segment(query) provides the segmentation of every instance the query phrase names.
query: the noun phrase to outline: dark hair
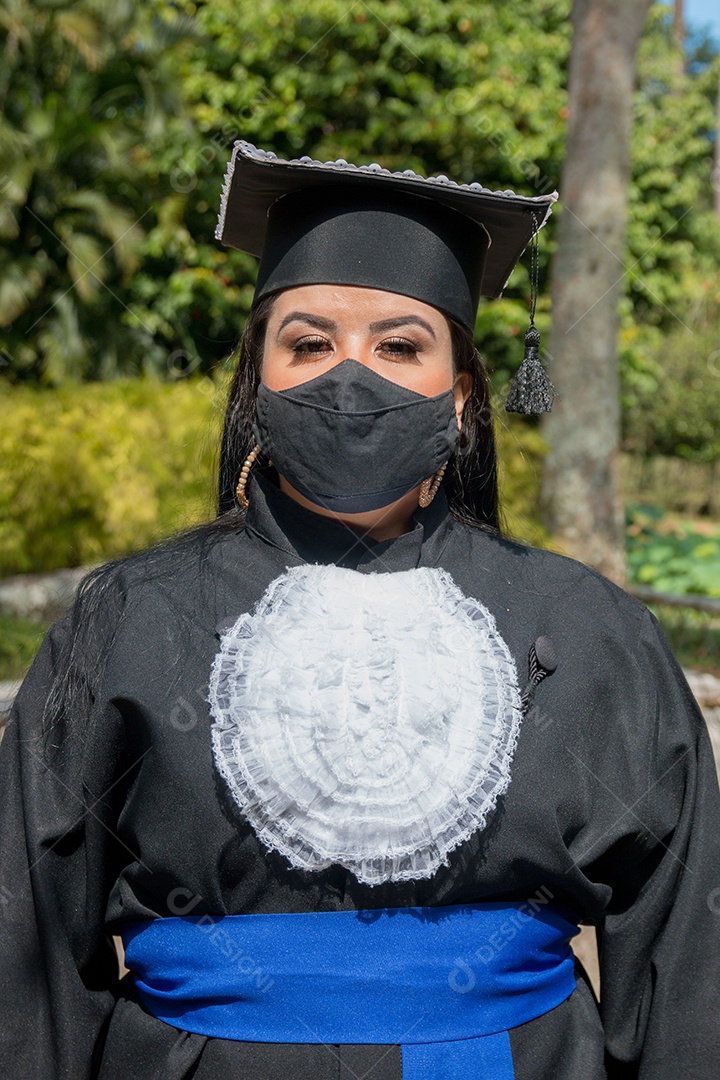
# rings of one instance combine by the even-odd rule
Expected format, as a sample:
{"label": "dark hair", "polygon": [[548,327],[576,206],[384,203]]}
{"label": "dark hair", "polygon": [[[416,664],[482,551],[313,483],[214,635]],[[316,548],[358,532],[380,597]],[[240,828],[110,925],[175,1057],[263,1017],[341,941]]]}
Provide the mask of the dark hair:
{"label": "dark hair", "polygon": [[[75,604],[67,616],[68,626],[56,658],[55,675],[45,706],[43,722],[46,731],[55,735],[54,749],[61,750],[70,717],[87,718],[95,697],[94,688],[111,644],[96,631],[96,618],[102,613],[104,624],[117,630],[123,610],[121,575],[146,580],[178,572],[179,559],[195,560],[199,571],[212,545],[223,536],[244,526],[244,511],[238,506],[235,491],[242,464],[255,444],[252,429],[257,389],[260,379],[265,333],[274,298],[268,295],[253,307],[238,348],[239,360],[228,393],[220,455],[218,509],[215,519],[183,530],[138,553],[115,558],[90,571],[82,581]],[[469,330],[447,315],[451,336],[454,372],[469,371],[473,377],[473,388],[462,413],[462,434],[459,449],[452,457],[443,481],[452,515],[471,526],[498,533],[499,523],[496,456],[488,378]],[[177,622],[177,632],[190,632]]]}
{"label": "dark hair", "polygon": [[[473,388],[462,413],[462,433],[459,451],[452,455],[443,482],[451,512],[459,519],[475,527],[500,530],[499,518],[496,455],[488,377],[469,330],[450,316],[446,316],[451,336],[454,372],[467,371],[473,376]],[[236,507],[235,490],[243,462],[256,443],[251,428],[260,378],[266,328],[276,294],[262,298],[251,311],[240,346],[240,358],[231,384],[225,418],[220,461],[218,509],[220,516]]]}

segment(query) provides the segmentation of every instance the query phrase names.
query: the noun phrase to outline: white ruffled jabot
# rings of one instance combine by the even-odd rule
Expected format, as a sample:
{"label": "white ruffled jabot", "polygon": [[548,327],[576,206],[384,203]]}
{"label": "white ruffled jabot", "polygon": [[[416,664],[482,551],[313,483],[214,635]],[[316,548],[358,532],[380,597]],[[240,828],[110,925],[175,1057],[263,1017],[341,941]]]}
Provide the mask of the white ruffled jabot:
{"label": "white ruffled jabot", "polygon": [[317,870],[339,863],[368,885],[429,877],[447,862],[448,853],[481,827],[510,781],[510,766],[521,723],[520,695],[514,661],[488,610],[475,599],[465,597],[446,570],[421,568],[395,573],[363,573],[330,565],[305,565],[290,568],[272,582],[252,613],[243,614],[224,636],[212,666],[209,697],[213,717],[212,736],[215,761],[234,798],[264,845],[283,854],[296,869]]}

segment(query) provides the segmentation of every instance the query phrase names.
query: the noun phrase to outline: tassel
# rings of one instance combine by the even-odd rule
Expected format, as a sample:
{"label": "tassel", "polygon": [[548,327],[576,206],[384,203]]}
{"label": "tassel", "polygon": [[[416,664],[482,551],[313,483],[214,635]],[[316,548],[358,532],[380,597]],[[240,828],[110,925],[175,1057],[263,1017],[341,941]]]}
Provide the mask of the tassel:
{"label": "tassel", "polygon": [[512,382],[505,404],[505,411],[531,415],[551,411],[554,388],[541,364],[539,355],[540,335],[536,327],[531,325],[525,335],[525,349],[522,363]]}
{"label": "tassel", "polygon": [[534,323],[538,286],[538,219],[532,211],[533,232],[531,242],[531,291],[530,326],[525,335],[525,344],[523,361],[512,382],[505,404],[505,411],[529,415],[534,415],[551,411],[554,392],[554,388],[541,364],[539,355],[540,335]]}

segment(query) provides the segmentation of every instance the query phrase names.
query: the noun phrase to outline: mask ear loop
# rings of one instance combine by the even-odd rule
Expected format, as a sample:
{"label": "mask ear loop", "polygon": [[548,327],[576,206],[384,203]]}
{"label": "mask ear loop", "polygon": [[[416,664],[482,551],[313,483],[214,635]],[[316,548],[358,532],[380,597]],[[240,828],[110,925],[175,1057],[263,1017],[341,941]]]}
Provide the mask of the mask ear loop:
{"label": "mask ear loop", "polygon": [[525,335],[525,345],[523,361],[512,382],[505,404],[505,411],[531,415],[551,411],[554,392],[554,388],[541,364],[539,355],[540,335],[534,322],[537,297],[539,272],[538,263],[538,220],[535,213],[531,211],[533,230],[531,241],[531,294],[530,325]]}

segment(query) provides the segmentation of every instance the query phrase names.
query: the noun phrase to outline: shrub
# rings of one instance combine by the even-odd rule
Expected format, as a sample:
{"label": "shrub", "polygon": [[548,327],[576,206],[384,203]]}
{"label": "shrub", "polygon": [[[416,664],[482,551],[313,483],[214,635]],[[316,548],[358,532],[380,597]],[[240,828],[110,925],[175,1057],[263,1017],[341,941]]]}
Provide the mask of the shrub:
{"label": "shrub", "polygon": [[546,445],[538,427],[514,415],[502,413],[496,423],[499,469],[500,503],[507,532],[514,538],[526,541],[537,546],[548,546],[549,536],[540,519],[540,484],[542,463],[546,452]]}
{"label": "shrub", "polygon": [[105,384],[67,385],[51,392],[22,387],[3,387],[0,411],[0,576],[90,564],[119,553],[140,549],[159,537],[214,514],[214,469],[220,430],[219,387],[207,377],[168,384],[152,378],[118,381]]}
{"label": "shrub", "polygon": [[624,421],[624,446],[626,450],[645,455],[656,454],[681,457],[689,461],[714,461],[720,458],[720,351],[718,339],[719,310],[714,319],[709,317],[692,333],[683,327],[669,334],[658,347],[653,377],[626,379]]}
{"label": "shrub", "polygon": [[[148,377],[100,384],[68,384],[53,391],[4,386],[0,404],[0,576],[90,564],[120,553],[142,549],[155,539],[214,515],[216,466],[222,422],[224,379],[190,378],[169,383]],[[536,543],[544,541],[537,510],[538,471],[544,447],[538,431],[519,419],[507,416],[498,424],[502,499],[510,533]]]}

